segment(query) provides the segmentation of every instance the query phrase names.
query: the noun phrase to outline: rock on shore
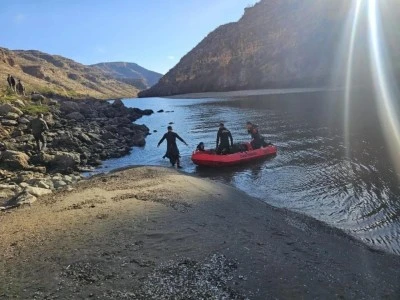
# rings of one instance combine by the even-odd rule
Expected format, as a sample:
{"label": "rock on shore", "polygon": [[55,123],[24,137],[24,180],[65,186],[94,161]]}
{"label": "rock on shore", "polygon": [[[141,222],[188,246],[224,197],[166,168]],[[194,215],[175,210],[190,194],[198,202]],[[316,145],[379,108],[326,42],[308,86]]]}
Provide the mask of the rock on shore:
{"label": "rock on shore", "polygon": [[21,100],[9,103],[0,104],[0,142],[0,183],[3,187],[0,194],[0,209],[25,203],[32,203],[33,198],[26,199],[26,193],[37,196],[26,190],[26,185],[52,190],[64,187],[80,179],[80,172],[100,165],[102,160],[121,157],[130,153],[132,147],[137,146],[141,147],[145,145],[145,138],[149,133],[149,129],[145,126],[132,123],[144,115],[151,115],[153,111],[126,107],[120,99],[113,102],[88,100],[51,102],[52,105],[38,106],[36,108],[48,111],[43,115],[49,126],[49,130],[46,134],[47,138],[47,147],[45,152],[36,153],[34,140],[28,128],[28,124],[35,116],[24,109],[24,105],[33,105]]}

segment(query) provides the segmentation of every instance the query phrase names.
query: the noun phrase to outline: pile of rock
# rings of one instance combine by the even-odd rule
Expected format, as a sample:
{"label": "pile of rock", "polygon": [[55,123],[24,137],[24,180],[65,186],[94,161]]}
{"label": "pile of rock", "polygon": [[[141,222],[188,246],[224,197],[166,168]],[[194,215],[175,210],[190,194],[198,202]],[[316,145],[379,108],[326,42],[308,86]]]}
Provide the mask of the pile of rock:
{"label": "pile of rock", "polygon": [[[133,146],[145,146],[145,138],[149,133],[149,129],[145,126],[132,123],[144,115],[151,115],[153,111],[126,107],[121,100],[116,100],[112,104],[106,101],[85,100],[75,101],[60,101],[56,104],[46,106],[49,112],[44,115],[50,129],[47,133],[47,148],[44,153],[36,154],[34,140],[28,129],[28,124],[35,116],[23,112],[26,104],[19,100],[14,102],[0,105],[0,139],[1,143],[0,152],[0,192],[6,191],[0,195],[0,205],[6,199],[6,207],[12,207],[27,203],[32,203],[38,195],[35,191],[39,189],[44,189],[50,192],[55,189],[62,188],[81,179],[79,172],[86,171],[101,164],[101,161],[110,158],[117,158],[130,153]],[[1,195],[8,196],[3,199]],[[5,189],[4,184],[8,185]]]}

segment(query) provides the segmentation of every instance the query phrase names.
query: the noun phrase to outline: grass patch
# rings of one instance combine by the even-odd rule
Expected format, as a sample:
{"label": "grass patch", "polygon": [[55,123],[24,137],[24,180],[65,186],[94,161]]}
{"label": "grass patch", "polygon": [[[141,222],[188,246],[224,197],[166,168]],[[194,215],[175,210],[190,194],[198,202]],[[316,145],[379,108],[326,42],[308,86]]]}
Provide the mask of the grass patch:
{"label": "grass patch", "polygon": [[20,109],[26,114],[32,115],[36,115],[39,113],[45,113],[49,112],[49,107],[46,105],[35,105],[31,104],[33,105],[28,105]]}

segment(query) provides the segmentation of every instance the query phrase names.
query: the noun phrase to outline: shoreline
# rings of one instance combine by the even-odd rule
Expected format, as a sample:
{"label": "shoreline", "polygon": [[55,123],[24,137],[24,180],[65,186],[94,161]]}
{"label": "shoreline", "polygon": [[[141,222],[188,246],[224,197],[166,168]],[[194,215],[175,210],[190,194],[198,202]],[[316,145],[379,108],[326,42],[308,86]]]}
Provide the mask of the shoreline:
{"label": "shoreline", "polygon": [[[24,98],[7,101],[0,99],[0,121],[2,125],[0,132],[1,147],[0,152],[0,210],[4,210],[35,202],[39,196],[51,193],[58,189],[70,189],[71,185],[82,179],[82,173],[100,165],[105,159],[121,157],[130,153],[134,147],[143,147],[146,142],[145,137],[150,134],[146,126],[132,123],[144,116],[151,115],[153,111],[125,107],[122,101],[117,99],[112,104],[108,101],[96,100],[71,100],[63,99],[57,100],[47,99],[41,95],[35,95],[35,99],[40,99],[38,103],[33,99]],[[32,134],[27,126],[39,111],[44,114],[44,119],[50,128],[46,133],[47,145],[46,150],[37,154]]]}
{"label": "shoreline", "polygon": [[[381,298],[396,299],[400,285],[398,256],[375,250],[339,230],[306,216],[271,206],[232,187],[165,168],[140,166],[93,177],[78,183],[73,191],[62,191],[43,197],[34,207],[19,209],[10,214],[0,213],[0,245],[2,252],[0,262],[0,286],[4,287],[0,299],[15,296],[23,298],[52,298],[90,297],[105,299],[162,299],[170,294],[204,296],[206,292],[214,292],[213,296],[231,299],[308,298]],[[38,271],[45,276],[37,276]],[[22,271],[25,277],[19,277]]]}

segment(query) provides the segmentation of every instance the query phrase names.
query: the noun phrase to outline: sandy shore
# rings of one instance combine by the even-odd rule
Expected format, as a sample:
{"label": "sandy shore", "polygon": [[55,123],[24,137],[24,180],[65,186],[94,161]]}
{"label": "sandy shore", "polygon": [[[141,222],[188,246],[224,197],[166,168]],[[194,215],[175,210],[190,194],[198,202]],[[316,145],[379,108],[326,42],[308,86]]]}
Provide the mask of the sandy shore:
{"label": "sandy shore", "polygon": [[396,256],[375,251],[336,230],[301,215],[273,208],[230,187],[179,173],[173,170],[151,167],[140,167],[98,177],[79,183],[74,191],[57,193],[40,199],[35,205],[0,214],[0,299],[299,299],[397,299],[400,294],[400,258]]}

